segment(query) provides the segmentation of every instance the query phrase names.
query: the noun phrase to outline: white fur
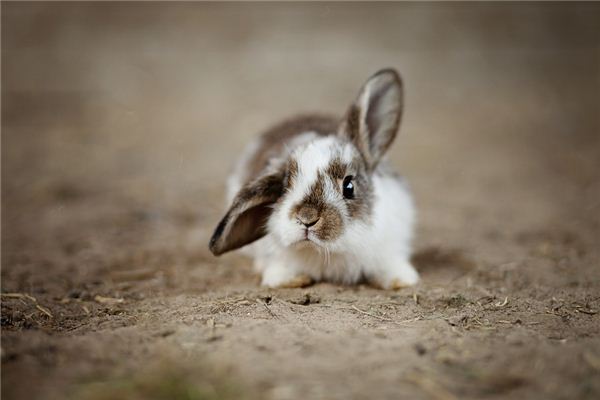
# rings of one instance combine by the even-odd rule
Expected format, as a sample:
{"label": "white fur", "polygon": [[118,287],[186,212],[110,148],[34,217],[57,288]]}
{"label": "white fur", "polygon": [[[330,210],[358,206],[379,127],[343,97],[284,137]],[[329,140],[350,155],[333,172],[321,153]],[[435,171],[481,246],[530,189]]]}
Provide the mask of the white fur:
{"label": "white fur", "polygon": [[[353,146],[334,136],[316,138],[308,132],[288,147],[289,154],[298,161],[298,175],[291,190],[275,208],[268,222],[268,235],[248,247],[254,257],[256,268],[263,273],[261,284],[272,287],[282,286],[301,275],[306,275],[317,281],[325,280],[349,284],[356,283],[362,276],[384,288],[396,287],[415,284],[420,278],[410,263],[411,242],[415,215],[415,210],[408,190],[399,179],[387,173],[381,168],[374,172],[372,179],[374,195],[371,215],[367,221],[354,220],[349,217],[343,197],[328,179],[325,189],[325,201],[340,210],[344,223],[342,235],[333,241],[324,242],[310,235],[314,243],[303,241],[305,228],[290,218],[290,210],[303,199],[316,180],[319,171],[324,172],[332,159],[340,157],[347,162],[351,161],[356,151]],[[240,176],[230,178],[229,194],[233,197],[240,185]]]}

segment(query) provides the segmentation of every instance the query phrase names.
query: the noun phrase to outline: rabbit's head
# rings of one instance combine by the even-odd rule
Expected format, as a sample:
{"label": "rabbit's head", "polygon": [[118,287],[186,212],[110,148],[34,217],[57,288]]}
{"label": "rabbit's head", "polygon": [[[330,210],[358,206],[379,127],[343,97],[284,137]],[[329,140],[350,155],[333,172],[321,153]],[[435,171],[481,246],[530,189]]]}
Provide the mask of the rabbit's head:
{"label": "rabbit's head", "polygon": [[227,213],[217,227],[210,242],[210,249],[216,255],[241,247],[271,233],[281,246],[315,246],[335,251],[344,249],[345,238],[360,235],[372,216],[374,196],[372,181],[377,166],[396,136],[402,113],[403,91],[400,77],[393,69],[384,69],[370,77],[340,123],[337,131],[327,136],[317,137],[272,160],[263,174],[250,181],[239,191]]}

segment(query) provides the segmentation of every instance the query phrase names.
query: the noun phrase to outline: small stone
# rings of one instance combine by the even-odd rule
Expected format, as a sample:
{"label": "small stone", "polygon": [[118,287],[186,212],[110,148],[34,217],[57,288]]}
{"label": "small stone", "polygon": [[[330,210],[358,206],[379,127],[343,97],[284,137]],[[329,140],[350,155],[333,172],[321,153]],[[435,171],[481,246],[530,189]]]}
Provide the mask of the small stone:
{"label": "small stone", "polygon": [[419,356],[423,356],[427,351],[427,350],[424,345],[420,343],[416,343],[414,346],[415,351],[416,351]]}

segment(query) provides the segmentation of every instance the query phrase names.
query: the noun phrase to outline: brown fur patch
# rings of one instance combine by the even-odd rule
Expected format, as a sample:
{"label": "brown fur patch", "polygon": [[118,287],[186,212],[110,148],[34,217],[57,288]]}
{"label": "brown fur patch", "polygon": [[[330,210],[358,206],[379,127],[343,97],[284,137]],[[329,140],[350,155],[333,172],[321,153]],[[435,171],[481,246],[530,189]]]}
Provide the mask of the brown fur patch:
{"label": "brown fur patch", "polygon": [[325,205],[324,201],[325,187],[325,181],[324,183],[325,176],[320,172],[318,172],[316,181],[310,189],[308,194],[303,201],[303,204],[307,204],[315,207],[319,209],[323,208]]}
{"label": "brown fur patch", "polygon": [[331,161],[326,170],[326,174],[331,177],[335,180],[342,180],[347,174],[348,166],[344,164],[340,158],[336,157]]}
{"label": "brown fur patch", "polygon": [[285,175],[284,184],[284,188],[287,189],[291,188],[294,184],[296,180],[298,173],[298,164],[296,160],[294,159],[290,159],[288,163],[287,170]]}
{"label": "brown fur patch", "polygon": [[326,241],[334,240],[342,234],[343,228],[344,223],[340,213],[336,208],[330,206],[326,206],[323,210],[321,214],[321,220],[316,226],[315,232],[321,240]]}
{"label": "brown fur patch", "polygon": [[357,105],[352,105],[349,110],[346,119],[346,133],[350,141],[354,143],[358,141],[360,130],[360,111]]}

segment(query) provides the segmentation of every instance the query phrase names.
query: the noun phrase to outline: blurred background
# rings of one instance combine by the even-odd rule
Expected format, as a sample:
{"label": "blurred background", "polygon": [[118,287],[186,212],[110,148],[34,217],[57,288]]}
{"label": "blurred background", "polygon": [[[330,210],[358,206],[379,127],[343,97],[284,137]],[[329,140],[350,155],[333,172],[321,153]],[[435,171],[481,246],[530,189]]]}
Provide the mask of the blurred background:
{"label": "blurred background", "polygon": [[[580,257],[568,269],[540,269],[536,263],[523,266],[516,288],[538,283],[556,287],[574,282],[597,282],[600,228],[600,7],[598,3],[112,3],[2,3],[2,290],[59,298],[75,288],[142,296],[152,293],[201,292],[253,284],[248,268],[217,268],[218,264],[248,264],[234,255],[213,259],[205,247],[223,208],[224,181],[244,146],[272,123],[301,111],[343,113],[367,77],[382,67],[395,67],[404,78],[406,103],[402,128],[389,158],[410,183],[420,212],[416,249],[460,249],[486,268],[530,257],[532,248],[557,245],[566,256]],[[153,280],[131,287],[120,287],[105,277],[133,267],[150,268]]]}
{"label": "blurred background", "polygon": [[[2,3],[2,195],[4,255],[11,252],[12,240],[46,240],[49,231],[84,237],[82,229],[106,222],[109,214],[124,213],[147,222],[143,235],[163,238],[180,234],[182,221],[197,227],[193,245],[201,246],[221,213],[223,181],[244,146],[272,123],[297,112],[315,111],[343,113],[365,78],[382,67],[395,67],[402,73],[406,88],[406,107],[400,135],[391,152],[391,160],[410,181],[421,211],[420,238],[476,247],[479,235],[518,232],[525,225],[541,226],[581,218],[598,226],[598,170],[600,105],[599,5],[591,3],[555,4],[474,4],[356,3],[266,4]],[[126,221],[120,229],[113,229],[108,236],[131,237]]]}

